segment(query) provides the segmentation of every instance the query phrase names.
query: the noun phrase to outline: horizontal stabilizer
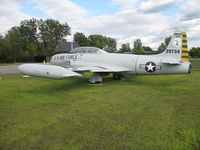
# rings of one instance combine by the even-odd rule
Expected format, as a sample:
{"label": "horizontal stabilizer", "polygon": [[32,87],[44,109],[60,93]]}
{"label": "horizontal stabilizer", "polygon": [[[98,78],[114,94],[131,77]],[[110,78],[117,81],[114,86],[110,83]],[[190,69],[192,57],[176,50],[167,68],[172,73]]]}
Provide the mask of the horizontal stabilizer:
{"label": "horizontal stabilizer", "polygon": [[177,60],[171,59],[173,60],[167,59],[169,60],[161,60],[161,63],[166,64],[177,65],[181,64],[181,62]]}

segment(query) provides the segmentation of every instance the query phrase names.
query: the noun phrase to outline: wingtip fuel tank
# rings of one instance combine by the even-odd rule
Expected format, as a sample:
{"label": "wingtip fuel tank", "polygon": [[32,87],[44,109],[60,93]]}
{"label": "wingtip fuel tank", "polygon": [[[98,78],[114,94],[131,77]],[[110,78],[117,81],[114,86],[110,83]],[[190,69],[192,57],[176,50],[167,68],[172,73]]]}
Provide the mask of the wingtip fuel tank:
{"label": "wingtip fuel tank", "polygon": [[82,75],[77,73],[62,67],[53,65],[41,64],[23,64],[18,67],[19,72],[23,73],[24,74],[32,76],[48,78],[59,79],[75,76],[80,76]]}

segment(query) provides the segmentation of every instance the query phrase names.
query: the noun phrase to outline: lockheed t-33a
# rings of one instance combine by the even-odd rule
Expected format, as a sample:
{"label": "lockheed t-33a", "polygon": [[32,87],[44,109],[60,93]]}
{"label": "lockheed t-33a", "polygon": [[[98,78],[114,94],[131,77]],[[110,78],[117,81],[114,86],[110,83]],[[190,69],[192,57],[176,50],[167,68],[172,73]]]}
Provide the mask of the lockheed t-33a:
{"label": "lockheed t-33a", "polygon": [[112,73],[114,79],[121,79],[125,74],[142,75],[154,75],[177,74],[186,74],[191,72],[191,64],[189,61],[189,59],[186,32],[177,31],[173,35],[169,44],[165,51],[159,54],[151,55],[120,54],[114,53],[109,53],[101,49],[92,47],[79,47],[74,49],[72,53],[68,54],[68,53],[57,54],[53,56],[50,62],[52,64],[23,64],[18,67],[18,69],[21,73],[32,76],[49,78],[58,79],[71,77],[76,76],[82,76],[86,72],[91,72],[93,73],[89,81],[89,82],[93,84],[97,84],[102,82],[102,76]]}

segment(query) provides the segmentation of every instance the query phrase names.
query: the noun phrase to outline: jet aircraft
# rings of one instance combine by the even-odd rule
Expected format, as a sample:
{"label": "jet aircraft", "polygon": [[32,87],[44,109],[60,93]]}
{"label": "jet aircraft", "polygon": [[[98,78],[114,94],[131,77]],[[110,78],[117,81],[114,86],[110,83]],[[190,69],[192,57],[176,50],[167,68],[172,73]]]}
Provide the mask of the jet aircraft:
{"label": "jet aircraft", "polygon": [[173,34],[168,46],[165,51],[159,54],[151,55],[120,54],[114,53],[109,53],[101,49],[92,47],[79,47],[74,49],[72,53],[68,54],[68,53],[57,54],[52,57],[50,63],[52,64],[23,64],[18,67],[18,70],[22,73],[27,75],[41,77],[57,79],[84,75],[85,72],[91,72],[93,73],[89,81],[89,82],[93,84],[97,84],[102,82],[102,77],[109,74],[113,74],[113,79],[121,79],[125,74],[142,75],[155,75],[178,74],[184,74],[191,73],[191,64],[189,60],[186,32],[178,31]]}

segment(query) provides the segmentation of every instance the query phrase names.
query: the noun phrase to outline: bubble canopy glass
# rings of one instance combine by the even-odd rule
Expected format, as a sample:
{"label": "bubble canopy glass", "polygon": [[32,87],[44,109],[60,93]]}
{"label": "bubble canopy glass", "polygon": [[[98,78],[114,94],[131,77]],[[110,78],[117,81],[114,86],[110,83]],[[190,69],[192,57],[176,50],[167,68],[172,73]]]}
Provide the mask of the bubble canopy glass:
{"label": "bubble canopy glass", "polygon": [[93,47],[79,47],[74,49],[73,48],[72,53],[84,53],[99,54],[103,54],[107,53],[107,52],[99,48]]}

